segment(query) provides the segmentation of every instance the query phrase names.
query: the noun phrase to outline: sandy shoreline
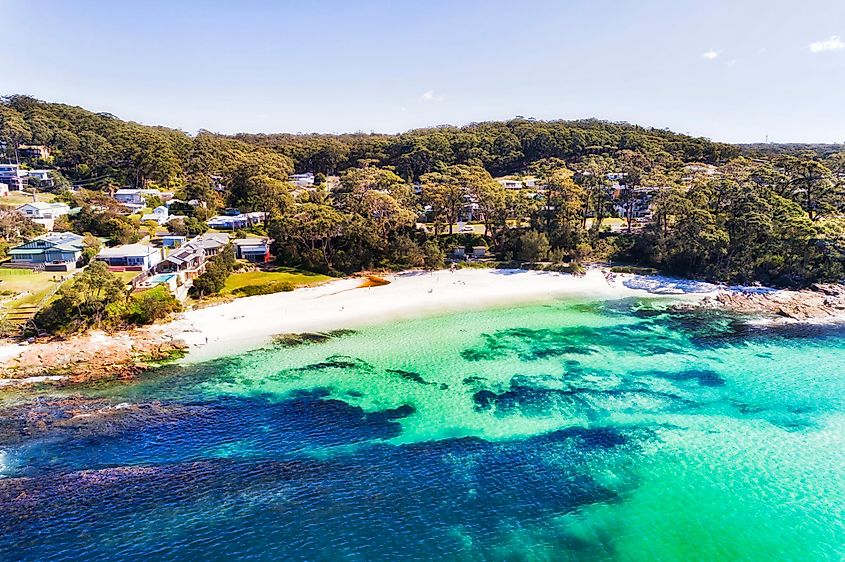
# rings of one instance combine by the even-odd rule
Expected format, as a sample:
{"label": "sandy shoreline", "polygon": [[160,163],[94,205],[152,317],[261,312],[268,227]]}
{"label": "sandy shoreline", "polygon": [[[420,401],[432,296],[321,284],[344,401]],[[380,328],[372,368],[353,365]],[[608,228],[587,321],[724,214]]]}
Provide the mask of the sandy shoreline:
{"label": "sandy shoreline", "polygon": [[[781,298],[801,303],[809,299],[819,300],[810,311],[818,311],[830,297],[820,293],[783,292],[764,288],[724,287],[701,282],[661,277],[611,274],[606,269],[592,268],[584,276],[540,271],[485,269],[461,269],[456,271],[406,272],[385,276],[390,284],[363,288],[361,278],[340,279],[323,285],[287,292],[242,298],[226,303],[186,311],[168,323],[112,334],[93,332],[61,340],[22,345],[15,343],[0,345],[0,387],[45,383],[71,384],[114,376],[131,376],[151,360],[185,352],[182,362],[193,363],[245,352],[263,347],[282,334],[350,329],[436,314],[491,307],[543,302],[558,298],[590,298],[610,300],[632,297],[665,297],[680,306],[702,306],[753,313],[779,314],[789,320],[806,310],[782,310]],[[845,312],[845,301],[834,307],[828,306],[826,312]]]}
{"label": "sandy shoreline", "polygon": [[11,342],[0,346],[0,387],[46,382],[68,383],[100,378],[108,373],[131,372],[135,365],[151,355],[168,355],[174,346],[185,347],[184,362],[199,362],[263,347],[279,334],[352,329],[370,325],[446,312],[543,301],[566,296],[611,299],[650,294],[650,289],[626,287],[622,281],[632,276],[615,276],[611,283],[602,269],[591,269],[584,276],[538,271],[484,269],[461,269],[456,271],[406,272],[385,276],[390,284],[362,288],[362,278],[348,278],[294,291],[242,298],[229,302],[186,311],[167,323],[111,334],[96,332],[27,345]]}
{"label": "sandy shoreline", "polygon": [[[175,321],[160,328],[190,345],[186,361],[192,362],[205,360],[257,348],[269,343],[274,335],[286,333],[312,332],[352,328],[433,314],[494,306],[534,302],[565,296],[616,299],[651,294],[646,290],[625,287],[620,276],[610,284],[602,270],[592,269],[581,277],[559,273],[518,270],[462,269],[457,271],[409,272],[387,276],[390,284],[377,287],[360,288],[361,279],[343,279],[319,287],[300,289],[293,292],[243,298],[220,305],[185,312]],[[685,298],[703,298],[704,293]]]}

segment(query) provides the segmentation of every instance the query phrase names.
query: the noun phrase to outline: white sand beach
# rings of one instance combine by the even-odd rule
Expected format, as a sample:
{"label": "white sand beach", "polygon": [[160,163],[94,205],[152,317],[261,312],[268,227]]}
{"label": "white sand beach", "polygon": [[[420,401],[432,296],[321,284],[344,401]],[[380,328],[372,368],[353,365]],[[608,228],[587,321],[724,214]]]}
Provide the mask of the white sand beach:
{"label": "white sand beach", "polygon": [[[195,362],[256,348],[269,343],[274,335],[286,333],[311,332],[353,328],[400,319],[451,311],[537,301],[564,296],[613,299],[650,294],[646,289],[626,287],[622,281],[628,276],[619,276],[610,284],[601,269],[591,269],[583,276],[537,271],[481,269],[463,269],[455,271],[408,272],[384,277],[391,282],[384,286],[361,288],[362,279],[343,279],[316,287],[299,289],[291,292],[243,298],[224,304],[185,312],[175,321],[160,327],[175,338],[184,340],[190,347],[186,361]],[[686,298],[701,298],[707,293],[698,293]]]}

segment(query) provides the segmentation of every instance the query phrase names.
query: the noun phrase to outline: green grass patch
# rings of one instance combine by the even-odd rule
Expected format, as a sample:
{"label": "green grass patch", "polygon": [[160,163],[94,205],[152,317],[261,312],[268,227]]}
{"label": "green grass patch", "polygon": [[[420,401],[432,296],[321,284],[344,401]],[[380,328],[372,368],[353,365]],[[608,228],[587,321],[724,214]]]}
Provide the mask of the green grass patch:
{"label": "green grass patch", "polygon": [[7,294],[22,294],[22,296],[7,303],[5,307],[11,310],[21,306],[38,304],[48,294],[57,287],[63,274],[55,272],[35,272],[23,269],[6,269],[0,268],[0,289]]}
{"label": "green grass patch", "polygon": [[249,296],[261,294],[267,294],[292,290],[297,287],[317,284],[333,279],[328,276],[294,268],[277,268],[271,271],[264,270],[232,273],[227,279],[224,288],[220,293],[224,295],[229,294],[237,296]]}
{"label": "green grass patch", "polygon": [[616,273],[626,274],[645,275],[655,275],[659,273],[657,269],[647,267],[629,266],[611,266],[611,272]]}
{"label": "green grass patch", "polygon": [[[0,205],[5,205],[17,207],[26,203],[32,202],[32,197],[31,193],[24,193],[13,191],[6,197],[0,197]],[[37,201],[42,202],[53,202],[55,199],[55,195],[48,193],[37,193]]]}
{"label": "green grass patch", "polygon": [[127,284],[128,284],[136,277],[141,273],[137,271],[122,271],[120,272],[114,272],[115,276],[116,276],[122,281]]}

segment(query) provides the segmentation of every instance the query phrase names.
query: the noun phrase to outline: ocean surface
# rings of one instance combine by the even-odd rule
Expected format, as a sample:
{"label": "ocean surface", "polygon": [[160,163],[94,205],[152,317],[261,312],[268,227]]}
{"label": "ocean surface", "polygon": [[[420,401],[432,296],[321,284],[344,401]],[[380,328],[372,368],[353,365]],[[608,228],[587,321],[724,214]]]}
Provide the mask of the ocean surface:
{"label": "ocean surface", "polygon": [[[657,298],[599,302],[563,300],[543,304],[443,315],[301,340],[291,338],[269,348],[196,365],[162,367],[133,382],[112,383],[75,391],[42,390],[37,397],[3,395],[0,427],[0,560],[76,561],[361,560],[840,561],[845,559],[845,328],[815,325],[771,326],[711,312],[672,312]],[[70,422],[39,423],[39,417],[61,410]]]}

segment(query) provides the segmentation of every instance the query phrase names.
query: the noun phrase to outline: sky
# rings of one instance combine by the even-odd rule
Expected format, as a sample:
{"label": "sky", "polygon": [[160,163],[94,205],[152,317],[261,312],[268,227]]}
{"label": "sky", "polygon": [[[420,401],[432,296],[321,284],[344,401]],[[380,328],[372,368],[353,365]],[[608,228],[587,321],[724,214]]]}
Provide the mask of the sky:
{"label": "sky", "polygon": [[662,128],[728,142],[845,142],[845,0],[555,0],[360,0],[237,1],[121,0],[0,0],[0,21],[5,22],[0,95],[19,93],[112,113],[124,119],[179,128],[194,134],[199,128],[219,132],[397,132],[419,127],[523,117],[542,119],[597,118]]}

